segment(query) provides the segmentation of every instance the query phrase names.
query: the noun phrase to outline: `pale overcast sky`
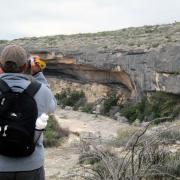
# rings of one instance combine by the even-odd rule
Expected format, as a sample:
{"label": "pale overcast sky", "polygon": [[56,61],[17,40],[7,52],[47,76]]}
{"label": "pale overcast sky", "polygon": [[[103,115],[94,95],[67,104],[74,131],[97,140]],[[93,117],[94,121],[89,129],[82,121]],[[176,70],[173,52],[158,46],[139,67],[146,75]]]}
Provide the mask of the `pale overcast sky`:
{"label": "pale overcast sky", "polygon": [[0,29],[0,39],[13,39],[21,37],[34,36],[39,36],[63,34],[69,34],[89,32],[94,32],[120,29],[126,27],[158,24],[171,23],[176,21],[180,21],[180,0],[0,0],[1,5],[0,16],[0,20],[1,24]]}

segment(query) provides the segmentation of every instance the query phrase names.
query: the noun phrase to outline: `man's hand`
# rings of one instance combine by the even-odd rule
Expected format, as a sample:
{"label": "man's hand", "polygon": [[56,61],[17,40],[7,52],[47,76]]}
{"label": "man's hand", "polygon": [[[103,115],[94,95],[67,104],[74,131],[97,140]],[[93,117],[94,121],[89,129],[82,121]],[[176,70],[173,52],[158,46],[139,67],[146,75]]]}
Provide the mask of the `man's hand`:
{"label": "man's hand", "polygon": [[35,59],[39,57],[34,56],[36,57],[30,57],[30,71],[31,75],[37,74],[37,73],[41,71],[41,70],[40,66],[36,63],[35,64]]}
{"label": "man's hand", "polygon": [[31,75],[32,75],[36,74],[42,70],[40,69],[39,65],[34,63],[35,64],[31,65]]}

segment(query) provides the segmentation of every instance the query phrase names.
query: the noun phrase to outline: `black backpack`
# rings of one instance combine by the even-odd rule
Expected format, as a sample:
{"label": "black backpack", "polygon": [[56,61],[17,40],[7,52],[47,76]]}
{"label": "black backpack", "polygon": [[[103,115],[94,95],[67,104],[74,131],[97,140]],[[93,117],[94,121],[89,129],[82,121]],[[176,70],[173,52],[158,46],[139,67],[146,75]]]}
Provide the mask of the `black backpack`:
{"label": "black backpack", "polygon": [[35,147],[34,138],[35,126],[36,120],[38,116],[38,111],[36,101],[34,100],[34,96],[41,86],[41,84],[36,81],[32,81],[28,87],[24,91],[20,93],[12,91],[9,87],[6,82],[0,79],[0,90],[2,94],[0,96],[0,154],[11,157],[23,157],[31,155],[34,151]]}

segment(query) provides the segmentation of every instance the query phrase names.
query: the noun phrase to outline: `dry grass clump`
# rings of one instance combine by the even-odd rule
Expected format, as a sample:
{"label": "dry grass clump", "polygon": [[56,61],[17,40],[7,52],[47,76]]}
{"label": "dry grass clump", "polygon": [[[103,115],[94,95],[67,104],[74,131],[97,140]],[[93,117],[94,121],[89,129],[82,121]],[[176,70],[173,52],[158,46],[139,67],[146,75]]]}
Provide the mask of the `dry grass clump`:
{"label": "dry grass clump", "polygon": [[44,133],[44,143],[45,147],[49,147],[56,146],[60,145],[60,144],[63,140],[64,138],[69,136],[69,131],[68,129],[64,129],[61,127],[60,126],[53,115],[52,115],[49,117],[48,124]]}
{"label": "dry grass clump", "polygon": [[[167,128],[160,128],[156,131],[151,131],[152,126],[152,122],[156,123],[156,121],[164,121],[164,119],[169,119],[168,118],[159,118],[152,121],[144,127],[135,131],[135,129],[128,130],[120,133],[119,137],[120,139],[130,135],[130,137],[125,146],[121,146],[118,150],[114,151],[114,149],[108,149],[102,144],[92,142],[84,143],[85,147],[82,152],[84,157],[86,158],[86,163],[81,163],[81,170],[83,166],[85,171],[84,176],[83,174],[84,179],[93,180],[139,180],[146,179],[153,180],[180,179],[180,147],[176,145],[176,150],[171,148],[175,148],[175,146],[168,146],[159,138],[161,134],[180,127],[180,125],[174,124],[169,125]],[[88,160],[94,159],[93,163],[89,161],[89,164],[87,165]],[[175,139],[178,136],[174,136]]]}
{"label": "dry grass clump", "polygon": [[133,134],[134,134],[140,129],[139,127],[129,126],[130,127],[126,127],[122,129],[119,129],[117,132],[117,136],[115,142],[117,143],[114,143],[118,146],[125,146],[129,140],[131,138],[131,143],[133,143],[134,137],[132,140],[131,136],[132,138]]}

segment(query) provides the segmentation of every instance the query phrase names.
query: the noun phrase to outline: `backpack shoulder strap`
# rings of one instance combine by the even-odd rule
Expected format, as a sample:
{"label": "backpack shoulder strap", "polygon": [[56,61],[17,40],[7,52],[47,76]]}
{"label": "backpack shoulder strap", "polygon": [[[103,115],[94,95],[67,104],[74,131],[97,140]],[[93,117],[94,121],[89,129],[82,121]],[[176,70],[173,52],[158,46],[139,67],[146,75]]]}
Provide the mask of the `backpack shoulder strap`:
{"label": "backpack shoulder strap", "polygon": [[23,92],[24,92],[33,97],[34,97],[34,96],[40,88],[41,87],[41,83],[37,82],[38,81],[33,80],[30,84]]}
{"label": "backpack shoulder strap", "polygon": [[12,90],[11,89],[5,81],[0,78],[0,90],[2,93],[11,92]]}

